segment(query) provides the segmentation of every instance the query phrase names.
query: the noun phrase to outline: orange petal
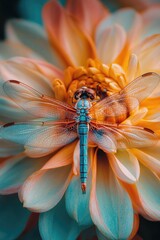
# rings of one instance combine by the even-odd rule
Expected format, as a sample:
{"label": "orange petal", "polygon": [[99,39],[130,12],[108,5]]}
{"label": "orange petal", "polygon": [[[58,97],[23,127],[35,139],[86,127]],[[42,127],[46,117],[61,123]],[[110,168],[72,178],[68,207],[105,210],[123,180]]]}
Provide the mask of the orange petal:
{"label": "orange petal", "polygon": [[99,22],[101,20],[108,15],[108,12],[100,1],[96,0],[92,0],[92,4],[90,0],[68,0],[67,3],[67,10],[76,17],[79,22],[83,28],[84,30],[85,28],[86,33],[92,35],[94,30],[96,26]]}
{"label": "orange petal", "polygon": [[45,170],[47,170],[59,167],[65,166],[71,164],[73,161],[73,152],[75,148],[76,142],[72,142],[74,143],[68,144],[68,145],[64,147],[60,150],[45,164],[42,169]]}
{"label": "orange petal", "polygon": [[[139,218],[138,214],[135,213],[134,216],[134,222],[132,231],[131,235],[130,235],[128,240],[133,240],[133,238],[138,231],[139,225]],[[143,239],[134,238],[134,240],[141,240]]]}
{"label": "orange petal", "polygon": [[95,57],[95,52],[91,39],[86,36],[85,35],[81,29],[77,21],[66,11],[58,4],[58,1],[52,0],[45,5],[43,10],[43,14],[45,25],[47,29],[52,46],[59,52],[66,63],[66,65],[83,65],[86,61],[87,59],[91,57]]}

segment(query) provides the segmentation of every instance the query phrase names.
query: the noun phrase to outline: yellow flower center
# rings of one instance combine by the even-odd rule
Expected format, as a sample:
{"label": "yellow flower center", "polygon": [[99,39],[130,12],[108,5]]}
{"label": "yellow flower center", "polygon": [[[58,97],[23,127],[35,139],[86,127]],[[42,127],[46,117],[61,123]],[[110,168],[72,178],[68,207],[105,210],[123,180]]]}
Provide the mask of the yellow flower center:
{"label": "yellow flower center", "polygon": [[88,87],[89,88],[94,89],[98,100],[111,95],[116,92],[119,92],[126,85],[126,81],[125,74],[121,66],[117,64],[111,64],[110,66],[103,64],[97,60],[89,59],[87,62],[86,66],[81,66],[75,69],[70,67],[65,71],[65,77],[64,81],[68,83],[67,100],[69,104],[72,104],[73,100],[74,94],[76,90],[84,86]]}
{"label": "yellow flower center", "polygon": [[118,92],[122,89],[124,88],[127,83],[124,71],[122,67],[120,65],[116,64],[112,64],[109,66],[104,64],[97,60],[89,59],[86,64],[86,66],[81,66],[76,68],[72,67],[69,67],[65,70],[64,75],[64,82],[67,88],[64,92],[64,87],[61,80],[57,79],[58,80],[54,82],[54,92],[58,94],[57,95],[56,98],[60,100],[65,101],[67,100],[68,103],[72,105],[74,101],[74,93],[75,93],[77,89],[79,89],[84,86],[94,90],[96,94],[96,100],[99,100],[104,98],[104,97],[112,95],[114,93]]}

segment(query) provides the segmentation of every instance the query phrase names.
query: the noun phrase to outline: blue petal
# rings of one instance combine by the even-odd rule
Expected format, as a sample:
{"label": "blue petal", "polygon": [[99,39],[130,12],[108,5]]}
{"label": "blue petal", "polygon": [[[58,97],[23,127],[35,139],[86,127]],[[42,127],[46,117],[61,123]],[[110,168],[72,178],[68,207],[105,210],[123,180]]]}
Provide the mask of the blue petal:
{"label": "blue petal", "polygon": [[81,229],[75,221],[71,218],[69,216],[66,211],[64,199],[62,199],[60,203],[54,208],[51,210],[40,215],[39,226],[40,233],[43,240],[53,240],[51,239],[58,240],[67,240],[76,239],[80,233]]}
{"label": "blue petal", "polygon": [[21,234],[25,227],[30,215],[30,212],[23,208],[17,196],[18,195],[10,195],[8,196],[0,196],[0,240],[10,240],[17,239],[17,237]]}
{"label": "blue petal", "polygon": [[73,178],[67,190],[66,195],[66,208],[68,213],[72,218],[76,220],[79,225],[84,226],[88,226],[92,225],[92,221],[90,216],[89,207],[90,192],[91,184],[91,178],[92,177],[88,178],[87,185],[87,189],[86,194],[82,194],[81,187],[80,178],[79,176],[77,177],[73,177]]}

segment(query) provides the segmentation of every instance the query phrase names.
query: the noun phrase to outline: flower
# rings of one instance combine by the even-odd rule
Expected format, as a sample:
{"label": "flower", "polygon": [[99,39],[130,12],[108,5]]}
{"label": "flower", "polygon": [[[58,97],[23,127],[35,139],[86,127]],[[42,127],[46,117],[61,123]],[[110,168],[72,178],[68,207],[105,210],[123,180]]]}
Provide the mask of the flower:
{"label": "flower", "polygon": [[[56,239],[76,239],[80,232],[94,224],[99,238],[120,239],[132,238],[138,230],[138,213],[149,220],[160,220],[160,184],[159,180],[160,172],[160,166],[159,159],[160,155],[159,144],[160,124],[159,102],[160,98],[158,85],[154,92],[148,93],[145,100],[132,112],[120,122],[122,133],[111,134],[111,140],[106,136],[100,143],[93,138],[89,143],[88,151],[89,163],[89,169],[87,186],[87,193],[83,196],[80,190],[79,169],[79,143],[74,131],[70,131],[70,137],[63,134],[61,128],[57,129],[55,125],[45,125],[42,132],[42,123],[52,117],[52,110],[44,95],[71,105],[75,91],[84,86],[94,89],[97,93],[97,100],[113,94],[123,90],[125,86],[139,76],[151,72],[159,73],[159,64],[160,38],[158,26],[159,16],[159,7],[153,7],[140,14],[131,9],[122,9],[111,15],[97,0],[92,1],[92,8],[90,8],[90,1],[75,1],[69,0],[65,10],[55,0],[46,4],[43,11],[44,20],[51,46],[47,41],[42,29],[36,25],[31,25],[27,22],[15,21],[8,25],[8,37],[13,41],[7,46],[21,46],[27,56],[41,56],[50,62],[28,58],[14,58],[0,63],[1,79],[1,123],[4,124],[0,131],[1,143],[1,156],[7,158],[0,170],[2,186],[0,187],[1,193],[11,193],[19,191],[19,196],[25,207],[37,212],[42,212],[39,221],[40,232],[43,239],[48,239],[53,234]],[[117,147],[115,152],[109,150],[108,144],[115,141],[120,141],[127,147],[122,149]],[[20,166],[19,176],[15,175],[13,181],[8,183],[6,180],[15,167],[14,174],[19,164]],[[26,31],[31,38],[29,42],[23,33],[24,25]],[[10,91],[10,83],[17,85],[15,92]],[[38,122],[41,124],[20,124],[26,120],[34,123]],[[131,144],[129,148],[122,135],[125,135]],[[103,120],[103,114],[99,115],[102,119],[97,118],[96,106],[95,114],[96,120]],[[57,148],[55,147],[63,138],[65,142]],[[158,80],[158,75],[152,73],[147,76],[155,76]],[[36,102],[38,97],[41,96],[41,102]],[[126,126],[126,125],[134,130],[130,132]],[[38,95],[37,91],[41,92],[43,95]],[[5,92],[9,93],[9,99]],[[36,95],[30,95],[32,91]],[[7,80],[11,81],[4,84]],[[64,231],[61,230],[64,225]]]}

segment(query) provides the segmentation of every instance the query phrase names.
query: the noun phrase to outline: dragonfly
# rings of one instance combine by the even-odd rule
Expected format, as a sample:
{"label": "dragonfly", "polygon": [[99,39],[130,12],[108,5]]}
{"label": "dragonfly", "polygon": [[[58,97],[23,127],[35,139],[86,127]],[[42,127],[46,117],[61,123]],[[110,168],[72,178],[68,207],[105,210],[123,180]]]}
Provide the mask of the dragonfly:
{"label": "dragonfly", "polygon": [[160,77],[158,74],[151,72],[142,75],[131,82],[127,85],[119,92],[96,101],[96,93],[95,89],[84,87],[77,89],[73,97],[76,104],[70,105],[43,94],[39,92],[30,86],[22,82],[15,80],[10,80],[4,83],[3,88],[7,96],[12,100],[32,118],[28,121],[16,122],[10,122],[3,125],[0,129],[0,138],[24,145],[26,153],[33,157],[44,156],[61,148],[79,139],[79,149],[80,154],[79,158],[80,178],[80,182],[82,193],[86,193],[87,186],[88,164],[88,146],[93,143],[97,147],[101,149],[106,153],[116,153],[117,149],[127,149],[131,148],[152,146],[157,139],[157,137],[153,131],[139,126],[127,125],[122,123],[141,105],[139,104],[151,95],[160,82]]}

